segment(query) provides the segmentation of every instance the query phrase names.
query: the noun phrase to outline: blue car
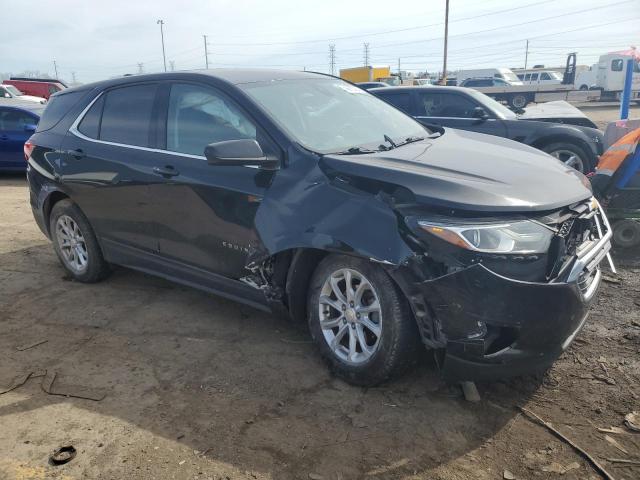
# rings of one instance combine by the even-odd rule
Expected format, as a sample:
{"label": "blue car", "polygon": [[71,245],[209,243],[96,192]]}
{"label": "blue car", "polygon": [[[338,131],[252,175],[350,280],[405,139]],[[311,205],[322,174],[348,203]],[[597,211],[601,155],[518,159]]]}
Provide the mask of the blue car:
{"label": "blue car", "polygon": [[34,104],[31,102],[21,102],[16,100],[0,102],[0,171],[22,171],[26,170],[27,164],[25,160],[23,148],[25,143],[34,132],[39,121],[41,114],[44,109],[44,105]]}

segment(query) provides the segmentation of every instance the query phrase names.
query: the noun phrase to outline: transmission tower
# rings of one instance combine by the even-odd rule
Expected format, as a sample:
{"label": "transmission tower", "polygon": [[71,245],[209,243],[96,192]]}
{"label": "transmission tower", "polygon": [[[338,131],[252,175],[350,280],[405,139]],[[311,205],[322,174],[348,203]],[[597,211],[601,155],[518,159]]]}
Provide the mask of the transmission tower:
{"label": "transmission tower", "polygon": [[364,59],[363,57],[364,62],[364,66],[369,66],[370,62],[370,54],[369,43],[365,43],[363,44],[364,48]]}
{"label": "transmission tower", "polygon": [[138,73],[140,74],[144,73],[143,66],[145,64],[141,63],[137,63],[138,69]]}
{"label": "transmission tower", "polygon": [[170,71],[175,71],[175,61],[171,60],[170,59],[169,65],[170,63]]}
{"label": "transmission tower", "polygon": [[330,44],[329,47],[329,59],[330,69],[331,75],[335,75],[336,58],[335,55],[335,44]]}

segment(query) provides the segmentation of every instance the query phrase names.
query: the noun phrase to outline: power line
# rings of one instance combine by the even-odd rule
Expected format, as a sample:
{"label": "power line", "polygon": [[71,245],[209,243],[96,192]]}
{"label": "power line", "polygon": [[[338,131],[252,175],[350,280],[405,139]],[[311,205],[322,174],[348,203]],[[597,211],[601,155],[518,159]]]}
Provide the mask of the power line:
{"label": "power line", "polygon": [[[220,45],[229,46],[263,46],[286,45],[303,44],[316,43],[339,40],[362,38],[379,35],[404,32],[443,25],[444,21],[436,23],[405,28],[381,31],[350,35],[333,37],[321,39],[293,41],[288,41],[261,43],[220,43]],[[464,21],[508,12],[548,3],[556,0],[545,0],[520,6],[472,16],[452,20],[451,23]],[[629,1],[636,1],[634,0],[626,0]]]}

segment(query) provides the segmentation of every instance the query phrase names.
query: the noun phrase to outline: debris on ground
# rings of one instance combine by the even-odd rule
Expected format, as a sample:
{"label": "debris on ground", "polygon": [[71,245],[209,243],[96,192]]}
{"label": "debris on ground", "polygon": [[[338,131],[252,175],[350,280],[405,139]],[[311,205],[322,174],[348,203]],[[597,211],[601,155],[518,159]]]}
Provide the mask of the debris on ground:
{"label": "debris on ground", "polygon": [[76,455],[76,449],[71,445],[67,445],[55,450],[49,458],[51,464],[56,465],[61,465],[67,463],[73,459]]}
{"label": "debris on ground", "polygon": [[634,411],[626,415],[624,421],[625,425],[631,430],[638,432],[640,432],[640,413]]}
{"label": "debris on ground", "polygon": [[54,371],[50,372],[47,371],[42,381],[41,386],[42,390],[49,395],[53,395],[97,401],[103,400],[106,396],[106,394],[96,390],[80,386],[66,386],[61,389],[56,388],[54,391],[54,383],[57,377],[57,372]]}
{"label": "debris on ground", "polygon": [[610,436],[609,435],[605,435],[605,440],[614,447],[620,451],[628,455],[628,451],[616,440]]}
{"label": "debris on ground", "polygon": [[48,341],[49,340],[46,339],[38,341],[32,343],[16,347],[17,352],[18,351],[22,351],[30,349],[48,342]]}
{"label": "debris on ground", "polygon": [[503,472],[503,479],[506,480],[515,480],[516,478],[516,476],[510,471],[505,469]]}
{"label": "debris on ground", "polygon": [[460,383],[465,399],[470,402],[480,402],[481,399],[478,391],[476,386],[474,382],[466,381]]}
{"label": "debris on ground", "polygon": [[579,446],[555,428],[551,423],[546,421],[536,414],[524,407],[520,407],[520,409],[525,416],[531,420],[536,422],[548,429],[550,431],[556,436],[568,444],[590,462],[593,467],[605,478],[608,480],[614,480],[613,476],[607,472],[607,470],[591,455],[585,450]]}
{"label": "debris on ground", "polygon": [[621,284],[622,282],[622,280],[618,277],[610,276],[612,275],[603,274],[602,276],[602,280],[608,283],[617,284]]}
{"label": "debris on ground", "polygon": [[551,464],[546,466],[542,467],[542,471],[549,473],[557,473],[563,475],[568,472],[576,469],[580,468],[580,464],[577,462],[573,462],[565,466],[557,462],[552,462]]}

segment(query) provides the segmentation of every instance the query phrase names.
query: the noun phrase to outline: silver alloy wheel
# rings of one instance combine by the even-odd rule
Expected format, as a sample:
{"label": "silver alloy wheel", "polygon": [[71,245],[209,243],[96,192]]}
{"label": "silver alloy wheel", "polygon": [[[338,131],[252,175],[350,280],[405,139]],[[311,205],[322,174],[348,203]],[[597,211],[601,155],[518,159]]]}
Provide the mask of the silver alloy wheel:
{"label": "silver alloy wheel", "polygon": [[84,237],[78,225],[72,218],[67,215],[62,215],[57,219],[56,226],[56,235],[58,244],[64,260],[68,267],[76,273],[82,273],[87,269],[88,263],[88,253]]}
{"label": "silver alloy wheel", "polygon": [[570,150],[559,149],[548,153],[561,161],[566,165],[575,169],[581,172],[584,172],[584,164],[581,158],[574,152]]}
{"label": "silver alloy wheel", "polygon": [[360,364],[370,359],[378,349],[380,342],[382,330],[382,313],[378,295],[370,282],[359,272],[350,268],[334,271],[324,282],[319,299],[319,313],[320,325],[325,341],[336,356],[347,363]]}

